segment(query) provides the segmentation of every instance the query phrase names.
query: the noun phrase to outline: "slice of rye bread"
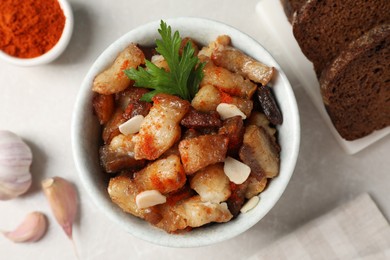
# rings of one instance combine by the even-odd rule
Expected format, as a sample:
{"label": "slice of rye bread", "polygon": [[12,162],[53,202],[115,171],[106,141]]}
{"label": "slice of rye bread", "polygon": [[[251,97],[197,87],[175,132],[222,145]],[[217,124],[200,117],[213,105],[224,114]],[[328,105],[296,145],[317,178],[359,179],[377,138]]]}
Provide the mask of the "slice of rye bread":
{"label": "slice of rye bread", "polygon": [[307,0],[280,0],[284,9],[284,11],[290,23],[292,23],[293,19],[293,16],[296,11],[300,9]]}
{"label": "slice of rye bread", "polygon": [[323,72],[319,80],[321,92],[325,107],[335,127],[342,137],[347,140],[354,140],[365,136],[376,130],[378,130],[390,125],[390,24],[383,24],[372,29],[359,38],[352,42]]}
{"label": "slice of rye bread", "polygon": [[377,25],[390,22],[390,0],[308,0],[294,15],[293,24],[293,33],[302,51],[309,60],[313,62],[316,74],[319,76],[325,66],[335,58],[341,50],[343,50],[351,41],[360,37],[366,32]]}

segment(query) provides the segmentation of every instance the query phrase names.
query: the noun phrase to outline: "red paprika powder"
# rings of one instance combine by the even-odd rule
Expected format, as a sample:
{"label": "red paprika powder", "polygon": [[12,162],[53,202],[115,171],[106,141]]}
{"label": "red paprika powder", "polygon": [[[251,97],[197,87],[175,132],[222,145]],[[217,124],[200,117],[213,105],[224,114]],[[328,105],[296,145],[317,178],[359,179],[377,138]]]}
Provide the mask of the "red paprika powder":
{"label": "red paprika powder", "polygon": [[61,36],[65,25],[65,16],[57,0],[0,0],[0,49],[4,52],[10,55],[21,58],[31,58],[39,56],[47,52],[57,43]]}

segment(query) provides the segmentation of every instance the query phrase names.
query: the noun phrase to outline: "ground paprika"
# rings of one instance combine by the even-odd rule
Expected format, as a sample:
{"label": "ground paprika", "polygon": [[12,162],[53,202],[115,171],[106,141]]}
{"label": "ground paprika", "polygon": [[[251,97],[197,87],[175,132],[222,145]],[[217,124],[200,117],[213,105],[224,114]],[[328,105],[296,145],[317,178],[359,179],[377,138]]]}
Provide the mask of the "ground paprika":
{"label": "ground paprika", "polygon": [[0,0],[0,49],[4,52],[10,55],[21,58],[31,58],[39,56],[47,52],[57,43],[61,36],[65,25],[65,16],[57,0]]}

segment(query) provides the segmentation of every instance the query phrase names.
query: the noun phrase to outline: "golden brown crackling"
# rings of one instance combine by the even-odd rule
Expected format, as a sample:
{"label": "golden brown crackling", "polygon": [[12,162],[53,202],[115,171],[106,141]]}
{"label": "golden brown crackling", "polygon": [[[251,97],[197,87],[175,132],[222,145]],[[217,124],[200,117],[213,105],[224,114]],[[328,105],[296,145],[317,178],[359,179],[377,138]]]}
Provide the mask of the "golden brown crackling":
{"label": "golden brown crackling", "polygon": [[264,177],[271,178],[275,177],[279,172],[279,147],[269,135],[264,128],[254,125],[250,125],[246,127],[243,142],[243,144],[239,152],[240,159],[251,168],[252,173],[260,180]]}

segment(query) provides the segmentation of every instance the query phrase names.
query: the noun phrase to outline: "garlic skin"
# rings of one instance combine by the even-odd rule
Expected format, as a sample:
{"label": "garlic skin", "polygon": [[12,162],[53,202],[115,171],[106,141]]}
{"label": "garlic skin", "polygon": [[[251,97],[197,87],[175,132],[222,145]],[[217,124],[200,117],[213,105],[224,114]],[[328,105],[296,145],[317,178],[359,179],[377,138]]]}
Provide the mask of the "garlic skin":
{"label": "garlic skin", "polygon": [[51,207],[53,213],[57,221],[63,229],[68,237],[72,240],[72,229],[73,223],[77,213],[77,204],[78,202],[76,189],[71,183],[64,179],[60,177],[54,177],[43,180],[41,184],[45,195]]}
{"label": "garlic skin", "polygon": [[0,200],[8,200],[16,197],[26,192],[31,185],[32,180],[31,179],[30,167],[32,162],[32,152],[28,145],[17,135],[7,130],[0,130]]}
{"label": "garlic skin", "polygon": [[43,213],[39,212],[32,212],[27,215],[23,221],[14,231],[4,232],[3,233],[4,236],[12,241],[17,243],[28,242],[33,242],[37,241],[41,239],[45,233],[47,229],[47,218]]}

